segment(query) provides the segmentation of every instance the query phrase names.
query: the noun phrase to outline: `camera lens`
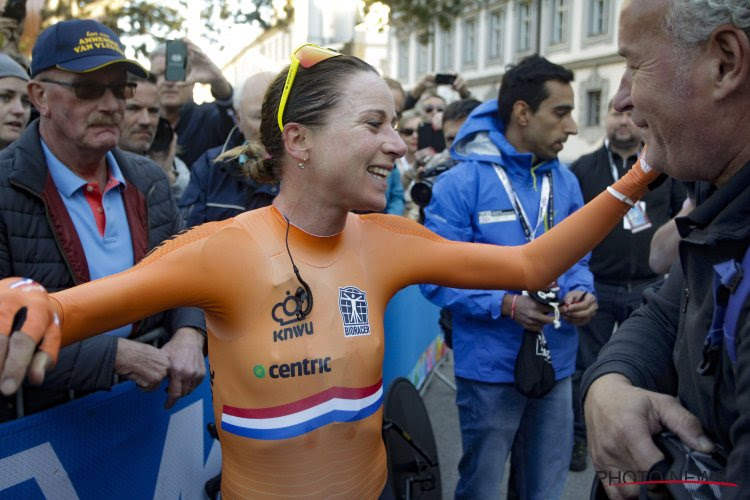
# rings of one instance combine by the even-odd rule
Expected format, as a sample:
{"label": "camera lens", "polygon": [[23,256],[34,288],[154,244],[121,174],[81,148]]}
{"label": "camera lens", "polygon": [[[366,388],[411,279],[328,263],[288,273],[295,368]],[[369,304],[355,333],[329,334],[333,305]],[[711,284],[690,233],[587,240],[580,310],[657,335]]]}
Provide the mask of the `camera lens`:
{"label": "camera lens", "polygon": [[432,193],[432,181],[424,181],[416,182],[412,187],[410,192],[412,199],[418,206],[422,207],[426,207],[429,203],[431,199]]}

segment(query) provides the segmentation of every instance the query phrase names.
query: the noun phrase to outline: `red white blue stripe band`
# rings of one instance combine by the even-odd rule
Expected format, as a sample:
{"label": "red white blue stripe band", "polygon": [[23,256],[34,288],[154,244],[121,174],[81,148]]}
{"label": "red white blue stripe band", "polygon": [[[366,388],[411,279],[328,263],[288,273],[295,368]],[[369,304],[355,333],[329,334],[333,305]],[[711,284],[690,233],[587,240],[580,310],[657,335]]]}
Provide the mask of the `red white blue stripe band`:
{"label": "red white blue stripe band", "polygon": [[364,419],[377,411],[382,404],[383,397],[382,380],[370,387],[358,388],[332,387],[314,395],[295,402],[275,407],[250,409],[223,406],[221,427],[226,432],[255,439],[266,440],[286,439],[302,435],[334,422],[351,422]]}

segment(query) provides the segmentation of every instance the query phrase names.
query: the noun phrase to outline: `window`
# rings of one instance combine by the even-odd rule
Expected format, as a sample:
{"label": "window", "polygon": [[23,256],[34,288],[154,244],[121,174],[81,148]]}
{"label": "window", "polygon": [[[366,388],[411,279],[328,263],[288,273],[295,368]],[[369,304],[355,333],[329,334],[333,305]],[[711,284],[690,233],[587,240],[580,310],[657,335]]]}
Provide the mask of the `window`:
{"label": "window", "polygon": [[600,123],[602,91],[598,89],[596,90],[590,90],[586,92],[586,107],[585,126],[590,127],[598,127]]}
{"label": "window", "polygon": [[588,36],[595,36],[605,34],[609,31],[608,27],[609,21],[609,0],[589,0],[589,9]]}
{"label": "window", "polygon": [[417,42],[417,58],[416,65],[417,74],[416,78],[419,79],[425,74],[430,71],[430,61],[429,44],[424,44]]}
{"label": "window", "polygon": [[409,72],[409,38],[404,38],[397,41],[398,46],[397,48],[398,56],[398,78],[402,81],[408,80]]}
{"label": "window", "polygon": [[488,60],[495,61],[501,61],[503,57],[504,17],[504,12],[501,8],[488,12],[488,24],[487,51],[486,51]]}
{"label": "window", "polygon": [[553,0],[552,9],[552,28],[550,44],[553,45],[564,43],[567,41],[568,10],[568,0]]}
{"label": "window", "polygon": [[477,20],[475,16],[464,20],[463,27],[463,31],[462,64],[464,68],[469,67],[473,67],[476,65],[477,57]]}
{"label": "window", "polygon": [[441,69],[447,71],[453,70],[453,30],[442,31],[441,42]]}
{"label": "window", "polygon": [[517,52],[527,52],[533,50],[534,27],[533,10],[532,2],[528,1],[523,1],[519,3]]}

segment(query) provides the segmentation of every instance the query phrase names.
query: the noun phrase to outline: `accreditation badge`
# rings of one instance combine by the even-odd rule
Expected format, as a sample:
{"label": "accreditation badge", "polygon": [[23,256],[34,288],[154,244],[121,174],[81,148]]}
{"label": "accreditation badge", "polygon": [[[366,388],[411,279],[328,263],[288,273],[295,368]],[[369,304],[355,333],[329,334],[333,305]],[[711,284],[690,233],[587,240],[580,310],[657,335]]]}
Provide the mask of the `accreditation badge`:
{"label": "accreditation badge", "polygon": [[651,222],[646,213],[646,203],[643,201],[638,201],[635,206],[628,211],[623,220],[623,225],[625,230],[629,230],[633,233],[637,233],[651,227]]}

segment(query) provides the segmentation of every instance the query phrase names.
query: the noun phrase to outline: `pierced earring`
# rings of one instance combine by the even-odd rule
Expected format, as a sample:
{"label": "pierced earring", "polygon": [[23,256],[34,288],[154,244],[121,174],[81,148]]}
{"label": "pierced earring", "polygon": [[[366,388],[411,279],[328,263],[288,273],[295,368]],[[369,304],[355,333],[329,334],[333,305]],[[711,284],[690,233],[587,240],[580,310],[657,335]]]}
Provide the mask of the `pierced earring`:
{"label": "pierced earring", "polygon": [[305,167],[304,163],[300,162],[299,164],[298,162],[298,168],[300,169],[304,169]]}

